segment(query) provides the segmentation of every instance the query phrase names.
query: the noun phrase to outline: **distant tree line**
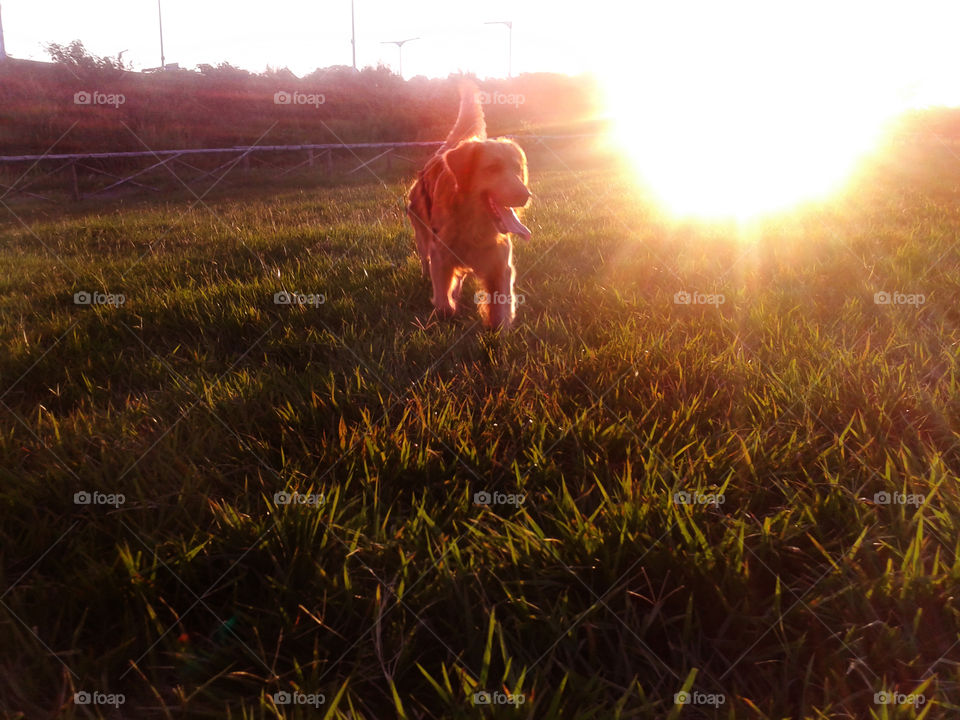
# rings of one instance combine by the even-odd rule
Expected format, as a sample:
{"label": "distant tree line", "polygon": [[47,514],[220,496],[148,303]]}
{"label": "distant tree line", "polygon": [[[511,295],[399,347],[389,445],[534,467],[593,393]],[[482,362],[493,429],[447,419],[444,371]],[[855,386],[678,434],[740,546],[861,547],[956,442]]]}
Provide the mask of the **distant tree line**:
{"label": "distant tree line", "polygon": [[[299,78],[285,68],[255,74],[224,63],[149,73],[131,72],[121,59],[91,55],[78,40],[68,45],[48,45],[52,63],[12,60],[0,65],[0,154],[40,154],[56,143],[55,152],[119,151],[268,144],[442,140],[457,114],[457,76],[434,80],[421,76],[405,81],[384,66],[356,71],[346,66],[326,67]],[[598,87],[591,77],[538,73],[494,81],[479,81],[491,134],[564,133],[589,131],[597,126],[602,105]]]}

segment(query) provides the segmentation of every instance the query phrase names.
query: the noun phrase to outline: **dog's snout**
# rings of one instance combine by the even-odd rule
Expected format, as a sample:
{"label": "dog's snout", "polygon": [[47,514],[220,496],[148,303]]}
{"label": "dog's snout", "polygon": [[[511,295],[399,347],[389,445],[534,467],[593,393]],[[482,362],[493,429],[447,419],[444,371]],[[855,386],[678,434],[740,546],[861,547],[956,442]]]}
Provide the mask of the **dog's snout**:
{"label": "dog's snout", "polygon": [[516,183],[511,183],[511,185],[505,194],[504,204],[513,207],[521,207],[525,206],[532,196],[529,190],[519,179]]}

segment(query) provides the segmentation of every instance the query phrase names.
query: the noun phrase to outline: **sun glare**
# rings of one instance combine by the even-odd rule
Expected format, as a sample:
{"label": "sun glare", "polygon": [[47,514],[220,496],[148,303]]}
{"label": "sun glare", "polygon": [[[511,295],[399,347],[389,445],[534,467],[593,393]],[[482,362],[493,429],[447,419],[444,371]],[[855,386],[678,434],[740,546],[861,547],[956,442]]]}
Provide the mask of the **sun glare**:
{"label": "sun glare", "polygon": [[640,64],[630,68],[619,66],[604,74],[608,103],[615,122],[618,142],[635,166],[640,181],[673,214],[744,219],[828,195],[844,182],[859,159],[873,147],[901,100],[884,85],[884,61],[875,51],[878,40],[860,13],[831,11],[828,19],[811,12],[790,14],[779,4],[735,3],[731,5],[697,5],[697,14],[645,17],[636,26],[650,29],[637,41]]}
{"label": "sun glare", "polygon": [[633,161],[641,180],[671,212],[684,215],[747,217],[784,208],[831,193],[844,181],[860,157],[874,145],[886,115],[846,110],[839,115],[809,98],[800,98],[786,106],[772,107],[753,98],[742,98],[732,108],[705,107],[697,103],[670,106],[670,111],[648,109],[639,122],[633,120],[636,110],[627,110],[617,118],[617,137]]}

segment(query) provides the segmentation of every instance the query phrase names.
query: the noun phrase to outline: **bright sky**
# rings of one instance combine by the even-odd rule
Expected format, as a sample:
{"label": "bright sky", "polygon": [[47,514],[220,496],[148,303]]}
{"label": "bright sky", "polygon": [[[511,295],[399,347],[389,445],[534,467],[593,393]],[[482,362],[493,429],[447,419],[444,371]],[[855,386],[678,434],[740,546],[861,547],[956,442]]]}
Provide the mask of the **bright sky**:
{"label": "bright sky", "polygon": [[[562,0],[486,0],[481,4],[441,0],[356,0],[357,65],[396,64],[398,49],[381,41],[421,38],[403,47],[403,74],[442,77],[461,70],[483,77],[505,77],[507,70],[508,30],[503,25],[484,25],[489,21],[513,21],[513,71],[592,72],[604,84],[621,147],[634,158],[638,174],[675,212],[746,217],[823,195],[843,181],[859,156],[879,137],[886,120],[907,107],[960,104],[960,0],[593,0],[575,3]],[[319,67],[351,63],[350,0],[162,0],[166,61],[187,68],[224,61],[252,71],[286,67],[301,76]],[[95,54],[116,56],[122,49],[136,70],[160,64],[156,0],[2,0],[2,17],[9,55],[46,60],[43,43],[80,40]]]}
{"label": "bright sky", "polygon": [[[507,74],[507,28],[483,22],[508,19],[514,21],[514,73],[543,70],[561,72],[598,71],[598,75],[624,77],[624,67],[636,76],[659,76],[666,84],[677,85],[677,76],[667,65],[680,61],[685,78],[698,85],[706,75],[722,83],[724,73],[761,71],[787,52],[809,64],[793,62],[785,82],[833,82],[839,74],[856,87],[864,83],[904,104],[931,103],[960,104],[960,3],[955,0],[860,1],[722,0],[593,0],[587,4],[555,0],[486,0],[481,4],[441,0],[355,0],[359,65],[396,64],[397,48],[380,42],[420,36],[404,48],[404,75],[442,76],[463,69],[485,77]],[[162,0],[166,60],[187,67],[224,61],[255,71],[286,66],[301,76],[319,66],[350,63],[350,0]],[[16,57],[46,59],[43,44],[81,39],[93,53],[113,56],[122,50],[137,69],[159,65],[156,0],[2,0],[2,15],[8,53]]]}
{"label": "bright sky", "polygon": [[[459,70],[473,71],[482,76],[506,76],[509,32],[503,25],[484,25],[485,21],[512,20],[514,24],[514,73],[532,70],[580,71],[588,60],[570,46],[571,18],[555,11],[553,3],[486,0],[482,7],[446,0],[355,0],[358,67],[383,63],[396,68],[398,48],[381,42],[421,37],[403,47],[404,75],[444,76]],[[223,61],[254,71],[286,66],[299,75],[330,64],[351,65],[350,24],[350,0],[162,0],[165,59],[190,69],[199,63],[216,64]],[[126,48],[124,56],[137,69],[160,65],[157,0],[2,0],[3,25],[10,56],[45,60],[44,42],[67,43],[79,37],[94,54],[114,56]]]}

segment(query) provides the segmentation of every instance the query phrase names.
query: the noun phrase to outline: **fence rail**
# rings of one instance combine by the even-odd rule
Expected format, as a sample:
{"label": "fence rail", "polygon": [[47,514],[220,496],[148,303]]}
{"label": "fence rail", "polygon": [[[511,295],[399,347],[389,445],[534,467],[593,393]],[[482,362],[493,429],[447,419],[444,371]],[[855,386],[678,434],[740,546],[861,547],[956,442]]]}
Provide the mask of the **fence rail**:
{"label": "fence rail", "polygon": [[[202,148],[80,153],[49,153],[38,155],[16,155],[0,156],[0,167],[14,167],[18,164],[31,163],[30,167],[11,185],[0,183],[0,198],[14,193],[45,200],[51,199],[28,189],[45,178],[61,173],[68,173],[72,197],[76,200],[106,192],[124,185],[132,185],[157,192],[160,190],[136,179],[151,171],[169,167],[176,162],[202,174],[190,181],[204,179],[224,169],[224,174],[241,162],[244,170],[250,170],[250,156],[259,153],[306,153],[306,159],[299,163],[282,171],[280,177],[306,165],[312,168],[316,162],[325,162],[328,173],[332,173],[334,152],[346,152],[359,161],[358,151],[381,151],[373,157],[361,162],[346,174],[351,174],[384,158],[387,169],[391,169],[393,157],[410,162],[415,162],[395,153],[402,149],[429,149],[442,147],[443,141],[423,141],[419,142],[382,142],[236,146],[224,148]],[[89,164],[100,161],[135,160],[148,158],[158,161],[127,174],[117,174]],[[545,145],[550,142],[590,138],[596,138],[597,134],[584,134],[504,136],[521,143],[532,142]],[[79,170],[112,178],[114,182],[85,193],[81,192]],[[219,156],[226,159],[215,168],[206,170],[186,162],[186,158],[195,158],[199,156]],[[27,181],[29,172],[43,163],[60,162],[59,166]]]}
{"label": "fence rail", "polygon": [[261,151],[289,151],[384,148],[419,147],[440,147],[443,141],[432,141],[430,142],[414,142],[331,144],[283,145],[277,146],[236,146],[228,148],[212,148],[157,150],[64,154],[0,156],[0,163],[52,160],[112,159],[125,158],[234,153],[247,153]]}

